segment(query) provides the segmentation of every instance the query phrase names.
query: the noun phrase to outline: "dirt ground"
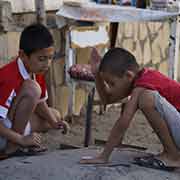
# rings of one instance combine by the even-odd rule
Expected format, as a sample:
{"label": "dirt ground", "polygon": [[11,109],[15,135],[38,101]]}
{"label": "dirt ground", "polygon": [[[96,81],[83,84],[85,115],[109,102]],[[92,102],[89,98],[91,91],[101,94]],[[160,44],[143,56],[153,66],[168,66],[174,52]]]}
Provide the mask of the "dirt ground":
{"label": "dirt ground", "polygon": [[[140,111],[138,111],[135,116],[124,138],[124,143],[129,144],[141,146],[148,148],[148,152],[152,152],[156,153],[161,151],[162,147],[157,137],[153,131],[148,124],[148,123],[143,115]],[[85,113],[81,113],[81,115],[75,118],[72,124],[70,124],[71,128],[70,132],[67,135],[63,136],[60,131],[58,131],[52,130],[45,134],[44,138],[44,142],[47,146],[50,151],[54,151],[55,149],[59,149],[61,143],[62,143],[81,146],[83,147],[84,137],[84,131]],[[120,109],[121,109],[119,105],[115,105],[108,107],[106,111],[103,115],[99,115],[96,111],[93,112],[92,133],[92,139],[97,139],[106,140],[112,127],[120,113]]]}

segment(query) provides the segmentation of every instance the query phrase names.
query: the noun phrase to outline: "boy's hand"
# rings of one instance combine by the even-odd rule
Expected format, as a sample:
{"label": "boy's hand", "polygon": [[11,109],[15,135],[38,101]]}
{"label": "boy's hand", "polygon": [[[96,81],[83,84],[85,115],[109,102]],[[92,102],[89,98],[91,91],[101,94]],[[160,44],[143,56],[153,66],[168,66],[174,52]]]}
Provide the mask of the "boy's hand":
{"label": "boy's hand", "polygon": [[101,57],[96,49],[97,48],[92,48],[92,50],[90,60],[91,70],[94,75],[97,73],[98,69],[101,59]]}
{"label": "boy's hand", "polygon": [[41,138],[40,134],[36,133],[32,133],[32,134],[26,136],[22,136],[22,138],[20,142],[20,145],[24,147],[35,146],[36,147],[40,147],[41,145]]}
{"label": "boy's hand", "polygon": [[82,159],[80,161],[81,164],[104,164],[108,162],[108,160],[100,156],[96,157],[86,156],[88,157],[82,157]]}
{"label": "boy's hand", "polygon": [[62,134],[67,134],[70,129],[70,128],[69,124],[65,121],[62,121],[58,122],[58,129],[62,129]]}
{"label": "boy's hand", "polygon": [[70,128],[69,124],[65,121],[63,119],[60,115],[59,113],[58,115],[56,115],[54,119],[50,121],[50,124],[53,129],[58,129],[62,130],[62,134],[67,134],[67,133],[70,129]]}

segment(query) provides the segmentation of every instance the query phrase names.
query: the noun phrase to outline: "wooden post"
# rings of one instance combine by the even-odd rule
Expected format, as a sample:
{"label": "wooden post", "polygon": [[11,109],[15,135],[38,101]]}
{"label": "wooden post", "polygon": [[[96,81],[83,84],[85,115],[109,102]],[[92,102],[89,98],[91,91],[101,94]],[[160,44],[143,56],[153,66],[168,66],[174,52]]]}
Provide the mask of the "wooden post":
{"label": "wooden post", "polygon": [[176,42],[175,47],[175,53],[174,57],[175,55],[174,60],[174,80],[178,80],[178,69],[179,65],[178,67],[179,63],[179,54],[180,40],[180,18],[178,15],[176,23],[176,33],[175,44]]}
{"label": "wooden post", "polygon": [[46,25],[46,17],[45,4],[44,0],[35,0],[35,5],[37,17],[37,21],[38,23],[42,23],[42,24]]}
{"label": "wooden post", "polygon": [[0,32],[6,32],[10,30],[11,29],[12,21],[13,23],[12,12],[11,3],[9,2],[4,1],[0,1]]}
{"label": "wooden post", "polygon": [[170,24],[170,44],[169,51],[168,66],[168,76],[172,79],[174,79],[174,65],[175,55],[175,51],[176,47],[175,49],[176,44],[175,39],[176,41],[176,26],[177,18],[173,18],[175,19],[171,19]]}

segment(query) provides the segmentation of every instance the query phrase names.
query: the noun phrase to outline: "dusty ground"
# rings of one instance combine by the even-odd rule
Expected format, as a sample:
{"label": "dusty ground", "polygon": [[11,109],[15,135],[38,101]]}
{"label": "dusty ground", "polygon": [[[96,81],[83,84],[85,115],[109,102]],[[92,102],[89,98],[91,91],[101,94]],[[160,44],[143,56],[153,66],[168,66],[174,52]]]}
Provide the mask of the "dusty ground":
{"label": "dusty ground", "polygon": [[[162,148],[160,143],[153,131],[148,124],[145,118],[142,114],[141,112],[137,112],[133,120],[131,125],[128,130],[124,139],[124,143],[147,147],[149,152],[159,152]],[[49,150],[52,151],[59,148],[60,143],[64,143],[68,144],[77,145],[83,146],[84,136],[84,126],[85,116],[83,112],[80,117],[76,117],[71,125],[71,129],[69,134],[64,136],[59,132],[57,131],[51,131],[44,135],[44,140],[47,145]],[[118,106],[110,106],[103,115],[98,115],[98,113],[97,112],[93,112],[93,119],[92,132],[93,138],[99,139],[106,140],[112,127],[120,112],[120,107]]]}

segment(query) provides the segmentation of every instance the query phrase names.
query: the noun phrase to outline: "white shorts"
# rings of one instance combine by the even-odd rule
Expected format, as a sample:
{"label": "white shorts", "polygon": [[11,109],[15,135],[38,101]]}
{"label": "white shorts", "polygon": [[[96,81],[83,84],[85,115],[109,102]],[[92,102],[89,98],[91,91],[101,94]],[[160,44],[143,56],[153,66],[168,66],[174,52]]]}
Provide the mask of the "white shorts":
{"label": "white shorts", "polygon": [[[2,125],[3,123],[4,127],[11,129],[12,128],[12,124],[11,119],[10,121],[7,117],[6,119],[0,118],[0,121]],[[7,139],[4,137],[0,136],[0,151],[6,148],[7,143]],[[31,132],[31,127],[30,122],[28,122],[25,128],[24,133],[25,136],[30,134]]]}

